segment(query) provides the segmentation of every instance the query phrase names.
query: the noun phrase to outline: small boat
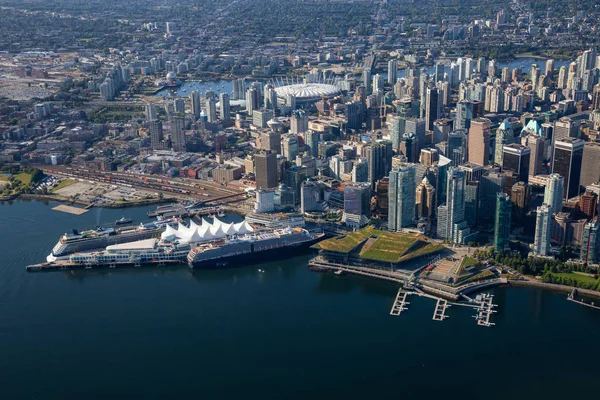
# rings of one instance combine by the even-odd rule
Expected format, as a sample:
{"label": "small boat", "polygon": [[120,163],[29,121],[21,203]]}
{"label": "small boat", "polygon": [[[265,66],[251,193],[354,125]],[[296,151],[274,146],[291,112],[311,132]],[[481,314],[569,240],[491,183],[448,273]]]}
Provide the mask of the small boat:
{"label": "small boat", "polygon": [[264,273],[265,271],[262,269],[258,269],[259,274],[260,273]]}
{"label": "small boat", "polygon": [[116,225],[122,225],[127,224],[132,222],[132,219],[124,217],[121,218],[116,221],[115,222]]}

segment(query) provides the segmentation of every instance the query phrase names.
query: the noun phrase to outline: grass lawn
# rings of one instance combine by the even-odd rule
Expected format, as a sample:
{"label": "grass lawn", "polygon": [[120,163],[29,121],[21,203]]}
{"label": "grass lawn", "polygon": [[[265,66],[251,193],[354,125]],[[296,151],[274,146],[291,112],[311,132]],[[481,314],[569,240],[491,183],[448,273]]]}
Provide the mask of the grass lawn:
{"label": "grass lawn", "polygon": [[366,259],[388,262],[395,262],[404,261],[417,257],[441,250],[443,246],[432,243],[425,242],[420,234],[416,233],[397,233],[378,230],[370,226],[358,231],[350,233],[346,235],[325,240],[313,246],[315,248],[335,252],[348,253],[366,241],[360,250],[360,257]]}
{"label": "grass lawn", "polygon": [[372,227],[369,226],[364,229],[341,236],[328,239],[313,246],[315,248],[331,251],[340,252],[350,252],[354,248],[365,240],[374,233],[381,233],[384,231],[379,231]]}
{"label": "grass lawn", "polygon": [[70,179],[66,179],[62,181],[50,191],[54,192],[63,188],[71,185],[77,182],[76,180]]}
{"label": "grass lawn", "polygon": [[370,244],[365,245],[361,251],[360,256],[369,259],[373,259],[377,260],[395,262],[412,246],[419,239],[420,235],[416,234],[396,233],[386,232],[379,235],[379,237]]}
{"label": "grass lawn", "polygon": [[469,256],[465,256],[461,261],[463,267],[467,268],[471,266],[474,266],[478,264],[478,261],[474,258]]}
{"label": "grass lawn", "polygon": [[572,273],[549,273],[549,274],[562,278],[568,278],[576,281],[581,283],[592,284],[597,283],[597,280],[590,276],[580,274]]}
{"label": "grass lawn", "polygon": [[30,174],[22,172],[16,175],[15,174],[15,179],[16,179],[22,182],[23,185],[28,185],[31,181],[32,177],[31,174]]}

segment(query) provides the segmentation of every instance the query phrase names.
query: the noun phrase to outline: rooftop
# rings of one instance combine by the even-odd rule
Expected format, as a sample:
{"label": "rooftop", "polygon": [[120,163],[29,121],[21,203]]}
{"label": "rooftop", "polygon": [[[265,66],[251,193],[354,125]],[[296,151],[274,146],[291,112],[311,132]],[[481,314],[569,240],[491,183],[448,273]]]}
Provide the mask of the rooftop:
{"label": "rooftop", "polygon": [[358,255],[362,258],[370,260],[396,263],[404,261],[441,250],[443,246],[428,241],[426,237],[417,233],[397,233],[378,230],[371,226],[369,226],[358,231],[323,241],[315,245],[314,248],[328,251],[344,253],[349,253],[354,250],[358,251]]}

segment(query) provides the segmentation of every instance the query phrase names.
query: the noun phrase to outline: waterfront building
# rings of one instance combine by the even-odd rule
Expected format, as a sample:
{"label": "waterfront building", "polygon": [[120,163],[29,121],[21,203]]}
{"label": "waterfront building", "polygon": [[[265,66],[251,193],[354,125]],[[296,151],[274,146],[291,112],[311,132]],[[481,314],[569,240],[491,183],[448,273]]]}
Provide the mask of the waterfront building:
{"label": "waterfront building", "polygon": [[258,189],[256,192],[256,200],[254,210],[259,213],[264,213],[273,212],[275,209],[275,192],[272,190]]}
{"label": "waterfront building", "polygon": [[578,196],[580,191],[580,180],[583,157],[584,144],[583,140],[566,137],[555,141],[552,171],[564,177],[564,199],[566,200]]}
{"label": "waterfront building", "polygon": [[582,243],[581,247],[580,256],[581,261],[587,264],[594,264],[598,263],[598,252],[600,248],[600,225],[595,217],[593,220],[585,224],[582,237]]}
{"label": "waterfront building", "polygon": [[504,251],[509,249],[511,225],[511,218],[512,203],[509,197],[506,193],[498,193],[497,198],[495,214],[494,246],[497,251]]}
{"label": "waterfront building", "polygon": [[549,256],[551,247],[550,242],[552,223],[552,217],[553,211],[551,205],[544,203],[541,207],[537,207],[536,216],[536,222],[534,242],[533,249],[533,253],[540,256]]}
{"label": "waterfront building", "polygon": [[400,231],[404,228],[414,226],[415,222],[415,206],[416,202],[415,198],[416,194],[415,181],[416,174],[414,166],[410,165],[392,169],[389,175],[389,183],[388,202],[389,206],[388,215],[388,229],[391,231]]}

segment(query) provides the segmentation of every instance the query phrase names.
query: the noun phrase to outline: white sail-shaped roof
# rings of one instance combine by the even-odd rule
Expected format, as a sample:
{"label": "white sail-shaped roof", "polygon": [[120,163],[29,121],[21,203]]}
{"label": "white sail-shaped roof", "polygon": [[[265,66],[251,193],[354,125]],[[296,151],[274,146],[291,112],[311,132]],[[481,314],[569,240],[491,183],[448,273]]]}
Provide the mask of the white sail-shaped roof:
{"label": "white sail-shaped roof", "polygon": [[193,243],[201,241],[204,239],[200,234],[198,230],[196,229],[188,235],[186,237],[182,238],[182,240],[188,243]]}
{"label": "white sail-shaped roof", "polygon": [[165,230],[161,235],[161,239],[166,240],[173,240],[178,239],[185,243],[191,243],[223,238],[229,235],[252,233],[254,230],[248,222],[244,221],[237,223],[225,223],[214,217],[214,222],[211,224],[203,218],[200,226],[192,220],[189,227],[179,222],[177,230],[169,225],[165,226]]}
{"label": "white sail-shaped roof", "polygon": [[223,224],[221,228],[222,232],[227,235],[232,235],[236,233],[233,222],[229,224]]}
{"label": "white sail-shaped roof", "polygon": [[240,234],[244,234],[253,232],[254,230],[245,220],[235,225],[234,225],[236,233]]}
{"label": "white sail-shaped roof", "polygon": [[213,220],[212,226],[216,226],[219,227],[224,224],[222,221],[221,221],[216,217],[214,217]]}
{"label": "white sail-shaped roof", "polygon": [[204,240],[210,240],[214,238],[210,231],[210,227],[206,227],[206,228],[199,231]]}
{"label": "white sail-shaped roof", "polygon": [[169,225],[167,224],[164,232],[161,233],[161,239],[166,240],[171,240],[177,237],[177,230],[176,230]]}
{"label": "white sail-shaped roof", "polygon": [[190,222],[189,229],[192,230],[196,231],[199,227],[192,219]]}
{"label": "white sail-shaped roof", "polygon": [[210,231],[211,235],[215,238],[220,238],[225,236],[225,234],[222,230],[222,225],[214,225],[214,223],[210,229]]}

